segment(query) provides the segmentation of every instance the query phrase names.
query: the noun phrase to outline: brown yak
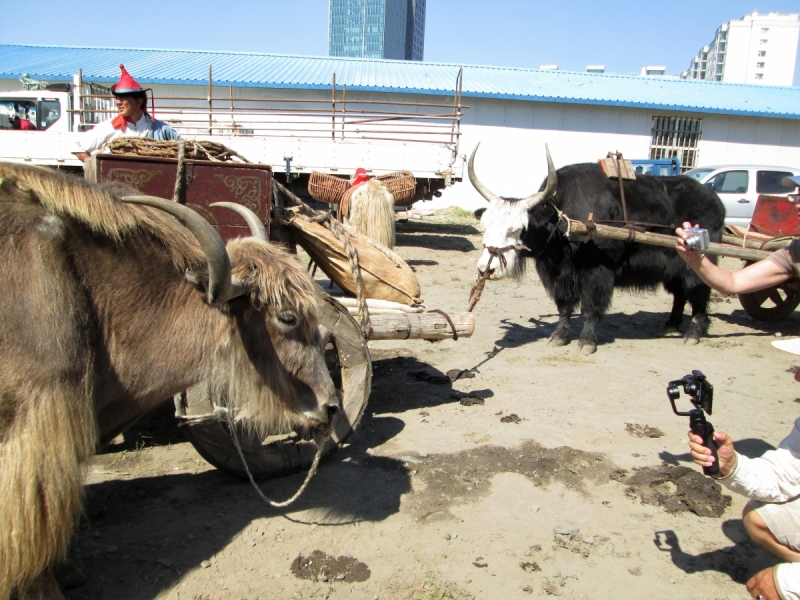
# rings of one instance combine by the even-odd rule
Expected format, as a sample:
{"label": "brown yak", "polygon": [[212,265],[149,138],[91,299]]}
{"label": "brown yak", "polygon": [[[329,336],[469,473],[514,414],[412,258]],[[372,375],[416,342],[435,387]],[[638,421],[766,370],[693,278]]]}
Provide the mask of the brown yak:
{"label": "brown yak", "polygon": [[226,247],[211,226],[191,209],[164,200],[141,198],[128,200],[161,204],[161,209],[122,202],[116,191],[36,167],[0,163],[0,269],[3,291],[0,301],[0,598],[63,598],[51,573],[54,564],[63,559],[82,504],[82,464],[102,445],[164,399],[205,380],[216,398],[246,414],[261,432],[289,428],[312,428],[326,422],[339,401],[325,364],[317,324],[317,297],[314,285],[295,258],[255,237],[231,240]]}

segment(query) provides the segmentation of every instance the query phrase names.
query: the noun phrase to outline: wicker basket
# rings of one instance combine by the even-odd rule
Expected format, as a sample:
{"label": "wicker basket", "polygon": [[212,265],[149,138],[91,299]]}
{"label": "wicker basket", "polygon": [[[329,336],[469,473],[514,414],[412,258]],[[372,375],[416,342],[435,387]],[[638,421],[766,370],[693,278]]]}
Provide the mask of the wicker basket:
{"label": "wicker basket", "polygon": [[394,197],[394,201],[395,205],[401,205],[409,203],[414,199],[416,191],[416,182],[412,172],[406,171],[399,171],[375,177],[382,183],[383,183]]}
{"label": "wicker basket", "polygon": [[336,204],[340,202],[342,197],[348,188],[349,180],[335,176],[312,171],[309,180],[308,189],[310,194],[315,200],[331,204]]}

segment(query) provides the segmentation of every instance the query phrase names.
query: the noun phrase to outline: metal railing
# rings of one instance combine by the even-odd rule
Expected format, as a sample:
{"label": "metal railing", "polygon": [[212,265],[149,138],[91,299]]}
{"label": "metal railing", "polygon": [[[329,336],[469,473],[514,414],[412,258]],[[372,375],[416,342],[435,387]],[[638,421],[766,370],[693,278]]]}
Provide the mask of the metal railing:
{"label": "metal railing", "polygon": [[[407,143],[438,144],[448,147],[456,157],[461,133],[461,118],[465,107],[462,103],[462,69],[458,72],[451,102],[424,102],[366,99],[363,92],[348,92],[346,85],[337,86],[335,73],[332,78],[330,99],[319,98],[245,97],[235,97],[233,85],[229,85],[227,95],[216,92],[210,67],[206,96],[154,96],[158,118],[165,121],[183,135],[209,135],[309,139],[329,139],[333,141],[390,141]],[[109,105],[110,94],[83,94],[76,110],[82,128],[116,115],[113,105]]]}

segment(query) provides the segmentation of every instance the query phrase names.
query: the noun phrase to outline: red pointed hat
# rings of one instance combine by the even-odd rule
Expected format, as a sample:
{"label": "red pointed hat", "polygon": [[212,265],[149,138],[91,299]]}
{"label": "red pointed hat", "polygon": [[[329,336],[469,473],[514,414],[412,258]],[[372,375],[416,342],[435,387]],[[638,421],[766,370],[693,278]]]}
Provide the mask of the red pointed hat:
{"label": "red pointed hat", "polygon": [[121,76],[119,80],[111,89],[114,94],[127,94],[144,92],[145,91],[130,75],[125,68],[123,64],[120,64]]}
{"label": "red pointed hat", "polygon": [[370,178],[367,174],[364,168],[358,168],[353,176],[349,182],[349,187],[353,187],[362,183],[370,180]]}

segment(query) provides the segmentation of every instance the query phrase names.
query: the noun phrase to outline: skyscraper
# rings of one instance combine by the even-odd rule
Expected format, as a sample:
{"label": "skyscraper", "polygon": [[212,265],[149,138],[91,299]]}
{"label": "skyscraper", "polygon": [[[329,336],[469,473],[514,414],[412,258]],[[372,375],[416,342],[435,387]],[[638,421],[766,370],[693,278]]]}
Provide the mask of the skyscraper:
{"label": "skyscraper", "polygon": [[329,55],[354,58],[379,58],[422,61],[424,48],[425,12],[426,0],[329,0]]}

